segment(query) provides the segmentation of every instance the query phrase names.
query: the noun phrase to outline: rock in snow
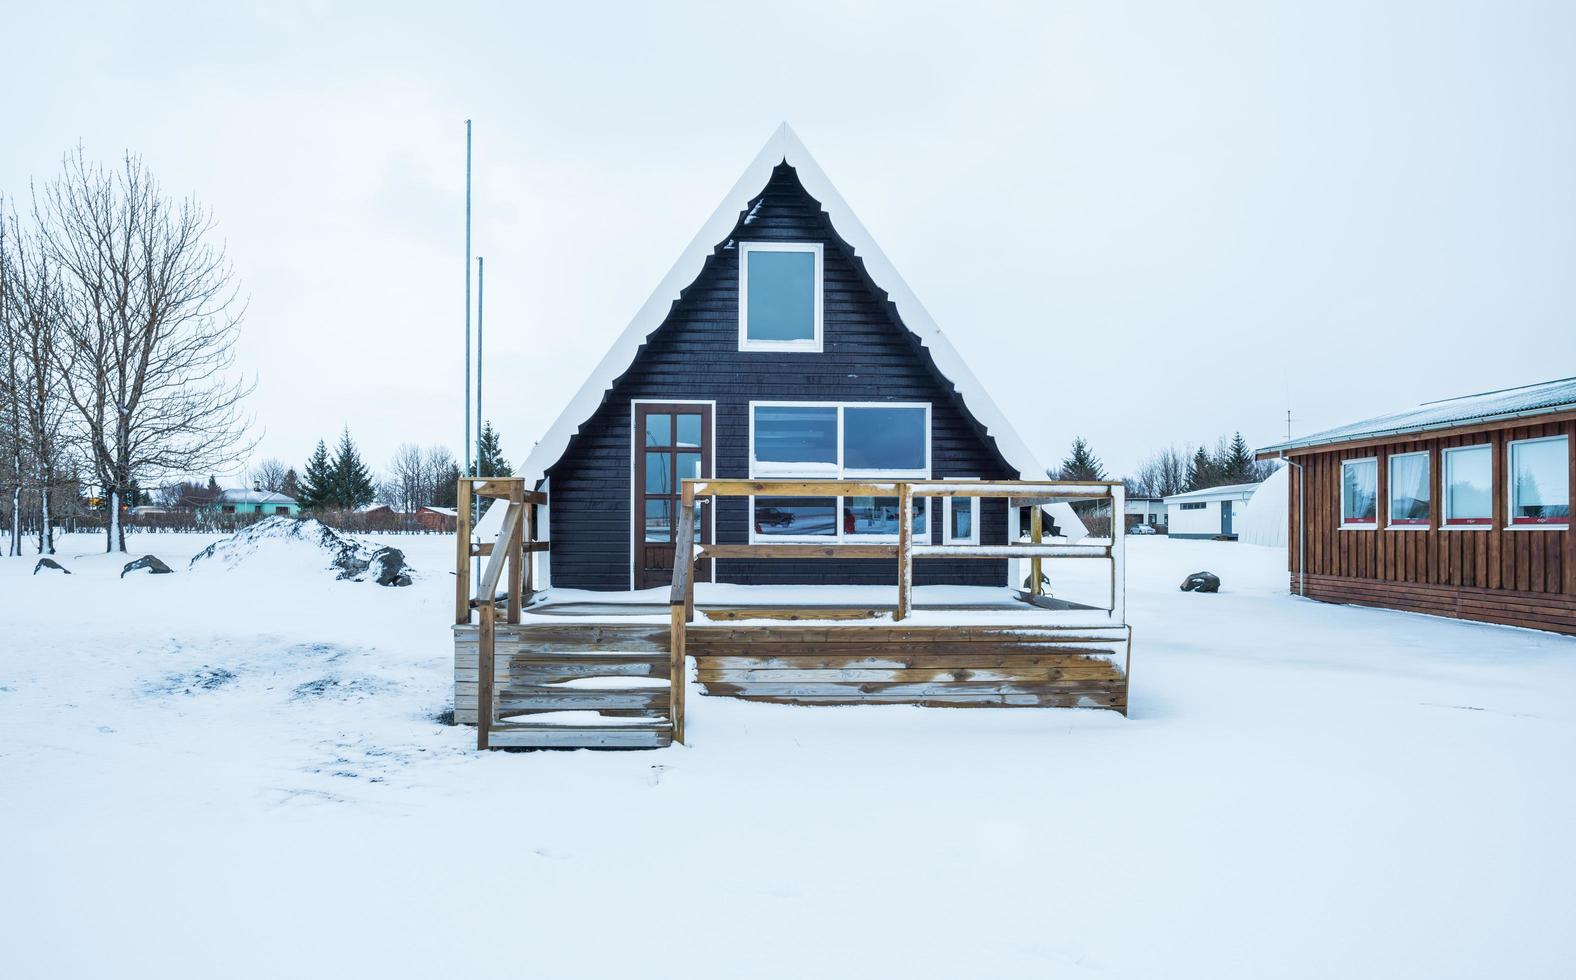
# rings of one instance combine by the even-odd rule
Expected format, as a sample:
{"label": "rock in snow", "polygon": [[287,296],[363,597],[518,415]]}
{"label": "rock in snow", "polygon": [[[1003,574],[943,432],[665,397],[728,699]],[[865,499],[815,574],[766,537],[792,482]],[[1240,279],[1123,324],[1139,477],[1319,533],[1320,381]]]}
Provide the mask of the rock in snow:
{"label": "rock in snow", "polygon": [[1181,591],[1192,592],[1218,593],[1220,585],[1219,577],[1207,571],[1201,571],[1189,575],[1180,586]]}
{"label": "rock in snow", "polygon": [[146,568],[150,574],[169,574],[173,572],[164,562],[152,555],[146,555],[141,558],[128,563],[124,567],[119,577],[124,578],[126,574]]}
{"label": "rock in snow", "polygon": [[410,586],[412,568],[405,563],[403,552],[391,547],[374,547],[347,535],[341,534],[314,520],[274,515],[211,545],[193,557],[189,566],[195,570],[201,563],[216,561],[225,564],[240,564],[257,552],[262,544],[269,541],[295,542],[322,550],[328,557],[327,567],[338,570],[337,579],[355,581],[370,579],[383,586]]}
{"label": "rock in snow", "polygon": [[41,569],[49,569],[59,571],[67,575],[71,574],[69,570],[65,568],[53,559],[47,557],[43,557],[38,560],[32,573],[35,576]]}

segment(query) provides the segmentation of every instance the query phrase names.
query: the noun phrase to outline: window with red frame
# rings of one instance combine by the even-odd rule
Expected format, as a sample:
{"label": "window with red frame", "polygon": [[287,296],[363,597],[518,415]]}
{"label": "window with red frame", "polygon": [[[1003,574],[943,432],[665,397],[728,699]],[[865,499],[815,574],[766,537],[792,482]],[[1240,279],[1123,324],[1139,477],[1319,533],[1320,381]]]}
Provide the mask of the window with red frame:
{"label": "window with red frame", "polygon": [[1442,452],[1445,489],[1444,526],[1449,527],[1488,526],[1492,524],[1492,450],[1489,444],[1446,449]]}
{"label": "window with red frame", "polygon": [[1570,470],[1569,445],[1567,436],[1510,442],[1510,469],[1511,487],[1510,520],[1513,526],[1567,525],[1569,520]]}

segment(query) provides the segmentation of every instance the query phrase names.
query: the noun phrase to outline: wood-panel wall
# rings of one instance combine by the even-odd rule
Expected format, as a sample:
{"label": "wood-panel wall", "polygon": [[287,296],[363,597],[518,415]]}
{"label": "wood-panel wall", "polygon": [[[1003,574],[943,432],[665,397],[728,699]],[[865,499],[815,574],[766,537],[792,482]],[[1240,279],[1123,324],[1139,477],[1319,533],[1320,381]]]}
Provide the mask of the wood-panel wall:
{"label": "wood-panel wall", "polygon": [[[1508,528],[1508,442],[1563,434],[1576,447],[1576,420],[1559,419],[1495,428],[1480,426],[1416,439],[1321,450],[1315,448],[1292,453],[1292,459],[1304,468],[1290,473],[1288,549],[1292,591],[1299,587],[1299,480],[1306,480],[1306,591],[1310,598],[1372,605],[1576,633],[1576,525],[1560,528]],[[1441,450],[1486,443],[1493,447],[1493,519],[1486,529],[1446,529],[1441,526],[1443,501]],[[1426,528],[1388,529],[1388,456],[1417,451],[1430,452],[1430,523]],[[1378,528],[1343,529],[1341,525],[1341,465],[1344,460],[1378,457]],[[1576,460],[1568,462],[1576,487]]]}

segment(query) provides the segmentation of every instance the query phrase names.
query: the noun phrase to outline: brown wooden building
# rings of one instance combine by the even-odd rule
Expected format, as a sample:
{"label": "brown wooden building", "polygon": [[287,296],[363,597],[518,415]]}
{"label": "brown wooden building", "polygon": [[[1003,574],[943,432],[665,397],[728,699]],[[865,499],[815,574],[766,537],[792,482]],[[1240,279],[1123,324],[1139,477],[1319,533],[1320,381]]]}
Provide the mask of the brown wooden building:
{"label": "brown wooden building", "polygon": [[1368,605],[1576,634],[1576,528],[1570,520],[1570,487],[1576,483],[1576,377],[1436,402],[1260,449],[1258,457],[1290,460],[1288,549],[1292,591],[1318,600]]}

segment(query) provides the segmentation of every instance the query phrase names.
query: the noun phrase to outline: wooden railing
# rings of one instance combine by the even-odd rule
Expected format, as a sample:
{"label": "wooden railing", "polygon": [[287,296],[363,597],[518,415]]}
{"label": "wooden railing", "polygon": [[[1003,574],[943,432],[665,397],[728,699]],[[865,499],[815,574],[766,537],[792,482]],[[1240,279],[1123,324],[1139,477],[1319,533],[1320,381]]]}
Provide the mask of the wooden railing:
{"label": "wooden railing", "polygon": [[[486,750],[494,715],[497,589],[507,570],[505,622],[519,623],[523,606],[533,592],[534,575],[530,554],[548,550],[548,543],[536,540],[535,506],[547,503],[546,495],[526,488],[522,477],[491,478],[460,477],[457,492],[455,624],[471,624],[474,609],[479,620],[478,643],[477,747]],[[502,523],[495,542],[474,543],[472,511],[475,498],[494,499],[506,502]],[[472,589],[471,560],[480,557],[488,558],[486,563]]]}
{"label": "wooden railing", "polygon": [[[854,481],[705,479],[683,481],[670,603],[675,679],[682,676],[685,625],[694,619],[694,566],[700,559],[889,558],[897,559],[897,600],[893,620],[906,620],[913,610],[913,568],[915,559],[1027,559],[1030,566],[1028,597],[1031,603],[1043,604],[1045,559],[1094,558],[1110,560],[1108,616],[1114,625],[1125,621],[1125,529],[1122,521],[1113,521],[1111,537],[1059,543],[1045,543],[1042,507],[1050,503],[1096,500],[1109,502],[1113,515],[1124,512],[1125,490],[1120,482],[1030,481]],[[693,541],[696,505],[701,498],[726,497],[897,497],[899,505],[897,542],[893,543],[798,543],[698,544]],[[913,539],[914,500],[943,498],[1006,499],[1009,508],[1030,507],[1029,541],[1000,544],[916,544]]]}

